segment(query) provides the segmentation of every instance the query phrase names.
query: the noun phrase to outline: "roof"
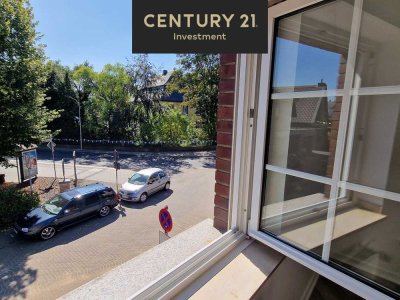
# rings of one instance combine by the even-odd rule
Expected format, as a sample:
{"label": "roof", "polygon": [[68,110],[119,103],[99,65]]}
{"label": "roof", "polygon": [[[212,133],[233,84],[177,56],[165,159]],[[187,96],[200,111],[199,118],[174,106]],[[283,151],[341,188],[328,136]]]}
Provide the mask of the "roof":
{"label": "roof", "polygon": [[320,96],[319,98],[305,98],[293,99],[292,122],[301,123],[315,123],[317,117],[317,113],[319,110],[322,98],[321,100]]}
{"label": "roof", "polygon": [[151,175],[156,172],[162,171],[162,169],[158,168],[146,168],[148,169],[143,169],[137,172],[138,173],[144,175]]}
{"label": "roof", "polygon": [[160,101],[169,102],[183,102],[183,98],[184,94],[182,93],[177,92],[173,92],[169,94],[164,96],[160,99]]}
{"label": "roof", "polygon": [[[317,97],[313,97],[297,98],[293,98],[292,115],[291,121],[294,123],[309,124],[313,124],[319,121],[327,121],[329,118],[329,109],[328,104],[327,97]],[[313,91],[326,90],[328,86],[322,81],[316,85],[290,86],[284,86],[274,87],[273,90],[274,93],[284,93],[309,91]]]}
{"label": "roof", "polygon": [[152,85],[152,87],[156,87],[166,85],[170,79],[172,74],[172,72],[167,72],[167,74],[158,76],[158,77]]}
{"label": "roof", "polygon": [[110,187],[102,183],[93,183],[95,184],[91,184],[71,189],[62,193],[61,194],[65,197],[70,200],[70,199],[78,197],[82,195],[90,193],[98,190],[102,190],[106,188],[110,188]]}

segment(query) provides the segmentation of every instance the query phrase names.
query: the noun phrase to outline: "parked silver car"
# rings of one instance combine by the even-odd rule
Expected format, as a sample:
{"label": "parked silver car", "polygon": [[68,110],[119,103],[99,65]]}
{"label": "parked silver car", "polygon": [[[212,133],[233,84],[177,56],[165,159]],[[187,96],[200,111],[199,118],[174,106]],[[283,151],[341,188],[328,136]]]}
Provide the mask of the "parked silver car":
{"label": "parked silver car", "polygon": [[150,195],[158,191],[163,190],[168,190],[170,187],[170,177],[167,173],[162,170],[158,168],[149,168],[141,170],[136,173],[126,182],[122,186],[119,192],[120,200],[135,202],[145,202]]}

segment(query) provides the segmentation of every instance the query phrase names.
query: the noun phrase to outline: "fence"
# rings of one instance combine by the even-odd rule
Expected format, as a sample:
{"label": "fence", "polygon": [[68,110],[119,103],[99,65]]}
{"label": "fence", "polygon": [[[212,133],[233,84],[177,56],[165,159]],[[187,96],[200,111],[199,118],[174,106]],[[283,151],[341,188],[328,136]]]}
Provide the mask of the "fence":
{"label": "fence", "polygon": [[[169,141],[155,141],[141,142],[125,140],[119,140],[97,139],[82,139],[83,143],[87,145],[99,145],[112,146],[112,145],[125,147],[123,146],[156,146],[160,147],[167,146],[211,146],[216,144],[216,141],[210,140],[201,140],[195,139],[188,141],[189,140]],[[53,141],[60,144],[80,144],[80,139],[61,138],[54,138]]]}

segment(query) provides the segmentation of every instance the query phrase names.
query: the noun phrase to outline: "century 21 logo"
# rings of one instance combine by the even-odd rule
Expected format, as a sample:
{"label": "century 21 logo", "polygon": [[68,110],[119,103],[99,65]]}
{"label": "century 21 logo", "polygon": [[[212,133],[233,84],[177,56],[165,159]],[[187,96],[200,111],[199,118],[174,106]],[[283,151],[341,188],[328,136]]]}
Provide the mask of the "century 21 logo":
{"label": "century 21 logo", "polygon": [[[249,27],[253,28],[257,27],[256,22],[255,14],[249,14],[251,15],[243,14],[240,16],[240,20],[242,20],[241,28],[249,28]],[[251,24],[249,26],[249,22],[250,20]]]}
{"label": "century 21 logo", "polygon": [[[144,25],[149,28],[179,28],[186,27],[184,28],[198,27],[203,28],[207,27],[214,28],[229,28],[233,19],[235,18],[235,14],[201,14],[186,13],[182,14],[149,14],[145,15],[144,20]],[[253,28],[257,27],[255,14],[242,14],[239,16],[240,22],[240,28]]]}

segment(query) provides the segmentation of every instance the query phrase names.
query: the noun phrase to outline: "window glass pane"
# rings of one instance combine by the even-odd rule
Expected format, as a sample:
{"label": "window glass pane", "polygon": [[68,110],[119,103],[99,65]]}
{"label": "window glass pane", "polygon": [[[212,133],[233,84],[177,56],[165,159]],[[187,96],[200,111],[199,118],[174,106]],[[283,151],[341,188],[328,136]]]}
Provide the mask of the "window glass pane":
{"label": "window glass pane", "polygon": [[321,89],[317,83],[322,81],[327,89],[339,89],[343,88],[350,33],[353,8],[353,1],[337,1],[320,6],[283,18],[278,21],[275,43],[275,53],[273,83],[273,92],[310,91]]}
{"label": "window glass pane", "polygon": [[355,87],[382,86],[400,85],[400,20],[399,16],[400,8],[400,1],[396,0],[387,0],[383,1],[369,0],[364,0],[360,37],[358,46],[355,83]]}
{"label": "window glass pane", "polygon": [[[353,97],[352,102],[352,110],[356,112],[354,130],[350,128],[348,133],[349,137],[349,141],[347,147],[352,150],[351,158],[348,170],[344,167],[343,180],[375,188],[386,190],[393,192],[400,193],[400,95],[381,95],[377,96],[367,96]],[[345,171],[349,172],[348,178]]]}
{"label": "window glass pane", "polygon": [[272,233],[280,238],[293,244],[304,250],[314,252],[321,256],[325,229],[325,222],[328,205],[330,186],[320,183],[270,171],[266,172],[265,192],[262,207],[261,229]]}
{"label": "window glass pane", "polygon": [[89,196],[86,197],[88,198],[85,198],[85,202],[86,206],[92,205],[97,203],[98,201],[99,203],[99,200],[97,196],[97,194],[93,194]]}
{"label": "window glass pane", "polygon": [[341,104],[341,97],[335,97],[331,98],[323,97],[317,97],[315,98],[303,98],[272,100],[272,109],[270,117],[270,128],[268,154],[268,164],[314,174],[316,175],[330,177],[332,173],[335,154],[337,136]]}
{"label": "window glass pane", "polygon": [[379,284],[383,285],[400,294],[400,247],[399,242],[400,216],[400,202],[377,197],[357,192],[341,190],[344,196],[348,201],[349,205],[343,209],[337,209],[335,223],[334,234],[334,238],[331,245],[330,260]]}
{"label": "window glass pane", "polygon": [[99,193],[100,197],[104,199],[111,199],[115,198],[115,192],[111,189],[107,190],[104,190],[100,192]]}

